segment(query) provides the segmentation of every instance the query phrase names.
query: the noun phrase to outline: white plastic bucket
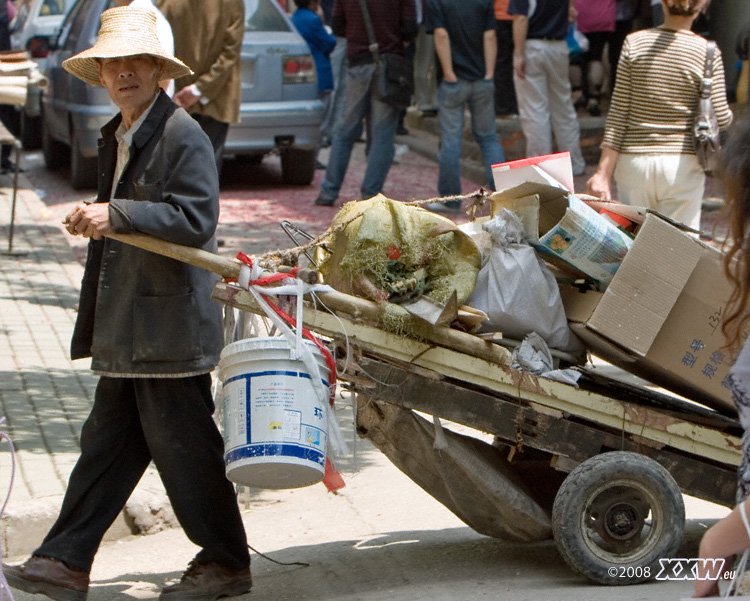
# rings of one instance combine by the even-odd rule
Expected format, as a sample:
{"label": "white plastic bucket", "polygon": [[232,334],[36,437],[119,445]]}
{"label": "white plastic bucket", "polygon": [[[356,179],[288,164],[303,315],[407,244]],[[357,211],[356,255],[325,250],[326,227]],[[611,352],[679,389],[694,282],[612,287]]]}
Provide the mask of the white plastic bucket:
{"label": "white plastic bucket", "polygon": [[[227,345],[222,351],[219,367],[223,390],[223,416],[226,475],[232,482],[253,487],[279,489],[303,487],[314,484],[322,479],[325,471],[327,432],[327,409],[313,387],[312,377],[302,360],[293,358],[293,344],[285,337],[244,339]],[[320,375],[323,385],[327,388],[330,375],[323,353],[311,342],[305,341],[320,367]]]}

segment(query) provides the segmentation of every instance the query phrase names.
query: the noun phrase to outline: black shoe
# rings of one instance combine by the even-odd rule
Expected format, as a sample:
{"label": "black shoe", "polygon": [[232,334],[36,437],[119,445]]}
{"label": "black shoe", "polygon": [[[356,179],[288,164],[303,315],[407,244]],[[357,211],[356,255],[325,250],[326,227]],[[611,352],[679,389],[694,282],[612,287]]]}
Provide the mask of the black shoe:
{"label": "black shoe", "polygon": [[601,114],[601,109],[598,102],[590,102],[588,105],[587,109],[590,115],[596,117],[600,116]]}
{"label": "black shoe", "polygon": [[[16,173],[16,164],[9,159],[5,159],[0,162],[0,174]],[[20,173],[26,172],[26,169],[22,168],[19,166],[17,170]]]}
{"label": "black shoe", "polygon": [[320,195],[315,199],[314,204],[320,206],[333,206],[335,201],[335,199],[328,199],[321,195]]}
{"label": "black shoe", "polygon": [[327,168],[325,164],[321,163],[320,161],[316,161],[316,164],[315,169],[318,170],[324,170]]}

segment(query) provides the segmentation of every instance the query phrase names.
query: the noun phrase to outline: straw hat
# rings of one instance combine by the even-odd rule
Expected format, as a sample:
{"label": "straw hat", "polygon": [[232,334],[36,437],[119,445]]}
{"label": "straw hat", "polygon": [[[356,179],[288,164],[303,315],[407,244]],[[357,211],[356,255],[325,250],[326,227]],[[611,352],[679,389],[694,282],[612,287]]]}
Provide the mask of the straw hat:
{"label": "straw hat", "polygon": [[92,86],[102,86],[99,75],[96,59],[111,58],[148,54],[161,59],[165,69],[163,79],[174,79],[194,73],[184,63],[164,51],[158,39],[156,31],[156,18],[152,11],[126,6],[105,10],[101,15],[101,25],[96,43],[93,47],[63,61],[62,65],[64,69]]}

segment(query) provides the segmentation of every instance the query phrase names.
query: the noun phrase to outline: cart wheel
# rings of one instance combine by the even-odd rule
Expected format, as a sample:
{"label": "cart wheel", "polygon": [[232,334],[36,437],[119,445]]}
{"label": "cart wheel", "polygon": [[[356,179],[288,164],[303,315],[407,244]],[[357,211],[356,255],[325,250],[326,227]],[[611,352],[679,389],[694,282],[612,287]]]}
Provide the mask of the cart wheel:
{"label": "cart wheel", "polygon": [[595,582],[610,585],[623,585],[641,582],[654,577],[659,572],[659,559],[671,557],[676,551],[682,539],[685,518],[683,500],[679,487],[666,469],[655,461],[638,453],[617,451],[600,454],[582,463],[569,474],[558,491],[553,507],[552,519],[553,535],[559,551],[568,565]]}

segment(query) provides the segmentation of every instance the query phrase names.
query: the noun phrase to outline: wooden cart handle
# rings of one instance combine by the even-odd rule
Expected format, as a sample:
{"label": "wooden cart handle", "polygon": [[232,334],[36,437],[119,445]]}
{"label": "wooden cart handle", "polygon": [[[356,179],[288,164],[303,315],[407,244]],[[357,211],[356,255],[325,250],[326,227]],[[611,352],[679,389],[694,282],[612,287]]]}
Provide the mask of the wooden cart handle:
{"label": "wooden cart handle", "polygon": [[[219,275],[225,279],[237,278],[240,272],[241,264],[237,261],[200,249],[181,245],[143,234],[117,234],[113,233],[107,237],[198,267]],[[296,277],[310,284],[318,283],[320,278],[317,271],[309,269],[302,269],[297,272]],[[278,266],[278,272],[291,272],[291,268],[284,266]]]}

